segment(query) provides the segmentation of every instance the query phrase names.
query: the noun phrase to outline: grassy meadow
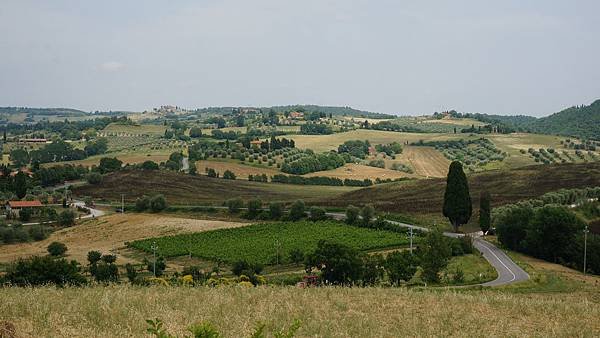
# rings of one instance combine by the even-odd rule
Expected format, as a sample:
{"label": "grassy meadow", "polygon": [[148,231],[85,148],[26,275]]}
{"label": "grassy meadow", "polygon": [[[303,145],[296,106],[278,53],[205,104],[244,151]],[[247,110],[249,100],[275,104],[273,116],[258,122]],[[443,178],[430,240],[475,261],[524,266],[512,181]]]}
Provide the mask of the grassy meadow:
{"label": "grassy meadow", "polygon": [[209,321],[227,337],[249,337],[258,322],[265,323],[268,328],[288,328],[295,319],[302,322],[297,337],[389,337],[412,336],[467,336],[471,337],[510,336],[570,336],[592,337],[600,334],[600,303],[570,294],[538,294],[526,295],[508,292],[445,290],[438,289],[416,290],[400,288],[329,288],[259,287],[253,288],[237,287],[199,288],[177,287],[136,287],[122,286],[71,288],[16,288],[0,289],[0,311],[3,319],[15,325],[19,336],[66,337],[121,337],[144,336],[146,327],[145,319],[161,318],[168,331],[183,337],[191,323]]}

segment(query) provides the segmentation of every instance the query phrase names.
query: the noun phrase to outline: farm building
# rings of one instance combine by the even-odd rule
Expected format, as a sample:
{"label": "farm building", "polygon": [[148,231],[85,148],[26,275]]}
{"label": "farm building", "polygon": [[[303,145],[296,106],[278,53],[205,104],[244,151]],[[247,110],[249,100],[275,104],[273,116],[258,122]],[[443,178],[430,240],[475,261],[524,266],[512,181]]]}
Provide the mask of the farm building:
{"label": "farm building", "polygon": [[43,204],[38,200],[34,200],[32,201],[10,201],[6,202],[5,206],[6,214],[9,215],[13,215],[18,216],[20,211],[26,208],[36,209],[39,208],[43,207]]}

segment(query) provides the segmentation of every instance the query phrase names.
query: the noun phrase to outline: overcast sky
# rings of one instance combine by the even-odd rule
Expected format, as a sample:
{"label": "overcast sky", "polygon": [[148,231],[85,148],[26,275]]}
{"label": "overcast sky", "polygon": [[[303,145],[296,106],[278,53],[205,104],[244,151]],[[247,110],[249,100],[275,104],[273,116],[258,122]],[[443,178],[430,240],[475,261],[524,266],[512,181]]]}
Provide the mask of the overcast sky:
{"label": "overcast sky", "polygon": [[71,107],[86,110],[141,110],[168,104],[191,108],[210,106],[263,106],[287,104],[347,105],[366,110],[400,114],[427,114],[444,109],[501,114],[546,115],[572,105],[587,104],[600,97],[600,1],[507,0],[495,1],[304,0],[300,1],[273,0],[121,1],[50,1],[0,0],[0,106]]}

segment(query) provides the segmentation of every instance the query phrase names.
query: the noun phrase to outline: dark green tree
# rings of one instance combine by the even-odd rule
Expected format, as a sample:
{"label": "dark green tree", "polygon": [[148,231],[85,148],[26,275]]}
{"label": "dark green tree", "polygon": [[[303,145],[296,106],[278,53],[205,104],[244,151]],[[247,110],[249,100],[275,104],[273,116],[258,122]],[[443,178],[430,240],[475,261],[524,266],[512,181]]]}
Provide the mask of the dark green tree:
{"label": "dark green tree", "polygon": [[452,254],[451,248],[448,241],[440,230],[437,229],[432,231],[428,232],[423,242],[419,247],[421,266],[423,269],[423,279],[429,282],[437,282],[439,279],[439,272],[443,270],[447,266]]}
{"label": "dark green tree", "polygon": [[24,172],[19,171],[15,177],[15,193],[19,199],[20,199],[24,198],[27,193],[27,176]]}
{"label": "dark green tree", "polygon": [[450,165],[447,180],[447,184],[444,197],[443,215],[449,219],[454,229],[454,232],[458,232],[459,225],[465,224],[469,221],[472,214],[472,209],[471,198],[469,192],[468,182],[461,163],[458,161],[453,161]]}
{"label": "dark green tree", "polygon": [[489,229],[491,225],[491,195],[487,192],[482,192],[480,198],[479,222],[480,227],[484,235]]}
{"label": "dark green tree", "polygon": [[305,263],[308,271],[314,268],[321,271],[321,277],[324,283],[340,285],[348,285],[359,281],[363,275],[363,262],[358,252],[354,249],[345,245],[324,240],[318,242],[316,250],[308,257]]}

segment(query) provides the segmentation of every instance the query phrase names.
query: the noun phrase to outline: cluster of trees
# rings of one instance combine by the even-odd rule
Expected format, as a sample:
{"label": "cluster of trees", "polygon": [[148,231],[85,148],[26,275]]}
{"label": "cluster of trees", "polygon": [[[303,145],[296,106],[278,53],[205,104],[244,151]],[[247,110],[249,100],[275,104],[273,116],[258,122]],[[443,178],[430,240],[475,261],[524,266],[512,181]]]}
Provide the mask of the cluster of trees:
{"label": "cluster of trees", "polygon": [[397,142],[393,142],[389,144],[379,144],[375,146],[375,148],[378,152],[382,152],[389,156],[393,157],[397,154],[398,154],[402,153],[403,149],[401,144]]}
{"label": "cluster of trees", "polygon": [[331,170],[343,166],[346,162],[346,158],[343,156],[334,152],[329,152],[327,153],[319,154],[309,153],[292,162],[284,163],[281,167],[281,171],[290,174],[301,175],[313,172],[328,170]]}
{"label": "cluster of trees", "polygon": [[334,133],[332,127],[326,124],[308,123],[306,124],[301,125],[300,129],[300,133],[306,135],[324,135],[330,134]]}
{"label": "cluster of trees", "polygon": [[370,125],[366,120],[362,127],[365,129],[381,130],[385,131],[406,132],[420,133],[424,132],[423,130],[414,126],[395,123],[392,121],[383,121],[376,123]]}
{"label": "cluster of trees", "polygon": [[11,161],[13,161],[16,166],[23,166],[32,163],[45,163],[85,159],[87,155],[86,151],[79,149],[75,149],[71,144],[61,140],[57,140],[39,149],[28,152],[25,148],[20,148],[14,149],[10,154]]}
{"label": "cluster of trees", "polygon": [[[431,231],[426,234],[415,251],[402,251],[391,253],[384,257],[380,255],[366,255],[346,245],[325,240],[318,242],[316,250],[305,257],[305,267],[307,271],[319,271],[322,283],[334,285],[361,285],[365,286],[376,285],[386,280],[393,285],[411,282],[419,283],[423,282],[436,283],[440,281],[440,274],[446,267],[452,256],[472,253],[473,249],[470,237],[464,237],[460,239],[453,239],[445,237],[440,231]],[[460,273],[455,273],[454,282],[461,283]]]}
{"label": "cluster of trees", "polygon": [[314,206],[307,210],[303,200],[298,200],[292,203],[286,213],[286,205],[280,202],[271,202],[265,209],[262,201],[259,199],[250,200],[245,203],[241,198],[227,200],[225,203],[230,213],[235,214],[239,213],[244,210],[242,217],[250,219],[275,220],[282,220],[297,221],[307,217],[307,211],[310,219],[315,221],[325,219],[325,210]]}
{"label": "cluster of trees", "polygon": [[359,140],[349,140],[338,146],[338,153],[342,154],[343,153],[347,153],[355,158],[364,159],[369,153],[370,144],[368,140],[363,141]]}
{"label": "cluster of trees", "polygon": [[145,195],[136,199],[135,204],[135,210],[139,212],[147,211],[158,212],[165,210],[168,206],[166,199],[163,194],[157,194],[152,196],[147,196]]}
{"label": "cluster of trees", "polygon": [[118,117],[114,116],[112,117],[108,117],[85,120],[73,121],[68,120],[51,122],[47,121],[42,121],[32,124],[24,124],[8,123],[4,128],[4,132],[14,135],[20,135],[34,133],[58,134],[62,140],[79,140],[84,136],[84,132],[91,129],[98,130],[102,130],[111,123],[132,123],[126,116]]}

